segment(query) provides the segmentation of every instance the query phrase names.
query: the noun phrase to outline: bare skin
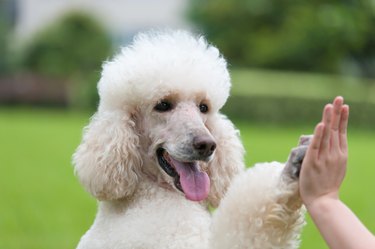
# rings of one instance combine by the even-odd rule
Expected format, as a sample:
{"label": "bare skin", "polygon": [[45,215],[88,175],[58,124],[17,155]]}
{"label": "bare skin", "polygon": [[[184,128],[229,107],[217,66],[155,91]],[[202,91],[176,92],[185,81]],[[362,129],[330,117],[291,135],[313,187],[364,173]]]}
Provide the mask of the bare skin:
{"label": "bare skin", "polygon": [[348,152],[347,135],[347,128],[349,113],[349,107],[345,105],[342,97],[336,97],[332,104],[327,104],[324,109],[322,120],[315,128],[314,135],[310,145],[307,150],[306,155],[302,164],[299,183],[301,198],[313,220],[326,242],[331,249],[375,249],[375,237],[361,222],[355,215],[339,198],[339,189],[346,173]]}

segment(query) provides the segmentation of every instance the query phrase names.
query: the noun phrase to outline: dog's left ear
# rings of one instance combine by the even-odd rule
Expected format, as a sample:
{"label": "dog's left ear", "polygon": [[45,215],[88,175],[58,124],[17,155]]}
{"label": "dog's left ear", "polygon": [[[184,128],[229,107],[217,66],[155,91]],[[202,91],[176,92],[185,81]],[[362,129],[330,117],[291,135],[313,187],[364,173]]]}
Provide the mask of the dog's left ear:
{"label": "dog's left ear", "polygon": [[243,171],[245,167],[244,164],[244,148],[239,136],[239,131],[235,128],[233,124],[225,115],[219,114],[215,114],[214,116],[209,118],[206,124],[214,138],[217,145],[214,157],[208,166],[208,171],[211,181],[211,186],[210,193],[208,197],[208,200],[212,206],[217,207],[220,203],[220,201],[226,192],[234,176]]}

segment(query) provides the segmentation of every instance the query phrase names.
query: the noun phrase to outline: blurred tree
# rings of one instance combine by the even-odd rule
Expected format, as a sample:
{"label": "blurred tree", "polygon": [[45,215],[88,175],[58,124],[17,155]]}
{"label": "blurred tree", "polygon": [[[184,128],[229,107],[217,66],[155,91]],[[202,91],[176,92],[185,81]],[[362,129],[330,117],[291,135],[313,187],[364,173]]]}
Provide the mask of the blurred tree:
{"label": "blurred tree", "polygon": [[72,83],[72,104],[84,107],[92,107],[96,105],[98,99],[96,91],[96,84],[99,78],[100,67],[102,63],[112,52],[112,47],[110,38],[104,28],[89,16],[83,13],[70,13],[35,36],[31,43],[26,47],[23,63],[24,69],[46,76],[65,79]]}
{"label": "blurred tree", "polygon": [[9,43],[11,32],[15,22],[16,6],[17,1],[13,0],[1,0],[0,3],[0,74],[4,74],[8,73],[11,69],[11,64],[9,56]]}
{"label": "blurred tree", "polygon": [[301,0],[234,0],[230,1],[224,0],[193,0],[189,14],[194,23],[201,27],[209,40],[216,44],[229,59],[232,64],[239,66],[249,66],[292,70],[334,72],[352,71],[348,73],[359,73],[365,76],[375,76],[375,8],[373,0],[313,0],[309,1]]}

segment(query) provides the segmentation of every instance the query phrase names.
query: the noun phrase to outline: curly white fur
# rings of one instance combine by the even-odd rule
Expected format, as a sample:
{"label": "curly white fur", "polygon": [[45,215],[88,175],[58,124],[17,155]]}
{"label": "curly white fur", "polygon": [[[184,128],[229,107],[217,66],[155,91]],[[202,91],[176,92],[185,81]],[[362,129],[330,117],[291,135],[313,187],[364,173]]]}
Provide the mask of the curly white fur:
{"label": "curly white fur", "polygon": [[[242,248],[264,249],[271,248],[297,248],[299,243],[299,232],[303,225],[303,215],[295,178],[289,176],[291,170],[283,170],[284,164],[259,165],[245,173],[243,159],[244,150],[237,131],[229,120],[219,112],[229,95],[230,79],[226,62],[217,49],[206,42],[204,38],[195,36],[183,31],[168,31],[139,34],[131,45],[125,48],[112,60],[104,64],[101,79],[98,86],[100,98],[98,110],[85,130],[82,142],[73,157],[76,174],[86,190],[99,200],[99,210],[93,225],[80,241],[78,249],[102,249],[197,248]],[[183,164],[195,165],[201,176],[208,175],[209,181],[199,180],[209,187],[209,192],[203,201],[190,201],[186,190],[200,192],[189,185],[181,188],[176,182],[181,178],[171,177],[160,165],[160,156],[157,152],[161,148],[167,161],[176,160]],[[195,144],[197,137],[212,145],[210,152],[198,153]],[[159,111],[154,107],[164,101],[171,107],[165,111]],[[208,209],[210,205],[218,208],[212,218]],[[200,109],[202,104],[209,110]]]}

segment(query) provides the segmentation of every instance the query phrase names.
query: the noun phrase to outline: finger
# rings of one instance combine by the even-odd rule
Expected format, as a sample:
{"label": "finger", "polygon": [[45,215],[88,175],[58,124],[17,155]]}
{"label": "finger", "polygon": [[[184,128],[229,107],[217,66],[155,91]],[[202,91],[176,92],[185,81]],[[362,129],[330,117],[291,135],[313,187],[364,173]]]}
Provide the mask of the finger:
{"label": "finger", "polygon": [[347,151],[347,146],[348,148],[347,141],[347,130],[349,115],[349,106],[347,105],[343,105],[341,111],[341,116],[339,129],[340,139],[340,149],[343,151]]}
{"label": "finger", "polygon": [[332,108],[333,108],[332,104],[327,104],[324,109],[323,114],[322,122],[324,123],[323,135],[320,147],[320,152],[325,151],[329,149],[330,141],[330,131],[332,115]]}
{"label": "finger", "polygon": [[331,127],[334,131],[338,131],[339,130],[339,126],[341,117],[341,111],[343,104],[344,100],[343,97],[339,96],[340,97],[336,97],[333,102],[333,107],[332,120]]}
{"label": "finger", "polygon": [[339,96],[340,97],[336,97],[333,102],[332,120],[331,127],[331,150],[339,150],[340,142],[339,136],[338,131],[339,133],[339,128],[341,117],[341,111],[343,104],[343,97]]}
{"label": "finger", "polygon": [[317,124],[314,131],[313,137],[307,151],[307,156],[311,156],[314,158],[318,158],[319,156],[320,147],[322,142],[324,127],[325,126],[324,123],[320,122],[322,123]]}

